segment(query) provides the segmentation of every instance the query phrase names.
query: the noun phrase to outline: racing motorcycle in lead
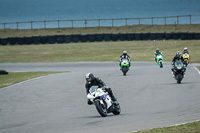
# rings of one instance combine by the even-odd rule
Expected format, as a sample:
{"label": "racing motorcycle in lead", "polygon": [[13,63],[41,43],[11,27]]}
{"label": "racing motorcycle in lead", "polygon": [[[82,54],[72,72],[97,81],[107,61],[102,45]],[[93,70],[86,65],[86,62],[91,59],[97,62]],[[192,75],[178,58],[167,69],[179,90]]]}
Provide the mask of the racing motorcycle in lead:
{"label": "racing motorcycle in lead", "polygon": [[111,98],[108,93],[103,90],[103,88],[99,88],[98,86],[92,86],[90,89],[88,94],[87,97],[96,107],[97,110],[102,117],[106,117],[108,113],[112,113],[111,112],[115,115],[119,115],[121,113],[121,109],[119,103],[118,104],[114,103],[113,102]]}
{"label": "racing motorcycle in lead", "polygon": [[130,65],[128,59],[124,58],[125,59],[122,59],[121,64],[120,68],[121,66],[121,71],[122,71],[124,76],[125,76],[129,69]]}
{"label": "racing motorcycle in lead", "polygon": [[174,69],[175,79],[176,79],[178,84],[181,84],[181,82],[184,77],[184,76],[186,69],[181,61],[178,61],[174,63]]}
{"label": "racing motorcycle in lead", "polygon": [[159,68],[163,68],[164,60],[163,59],[163,55],[159,54],[156,56],[156,58],[157,64],[161,67]]}

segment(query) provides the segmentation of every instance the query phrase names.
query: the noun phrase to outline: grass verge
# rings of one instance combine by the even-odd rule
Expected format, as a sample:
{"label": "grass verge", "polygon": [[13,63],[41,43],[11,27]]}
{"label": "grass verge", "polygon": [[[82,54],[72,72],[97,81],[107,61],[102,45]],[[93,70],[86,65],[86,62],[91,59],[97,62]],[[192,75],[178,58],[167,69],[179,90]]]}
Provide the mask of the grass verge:
{"label": "grass verge", "polygon": [[0,46],[0,63],[15,63],[20,62],[24,63],[29,62],[69,62],[92,61],[119,61],[119,58],[123,51],[126,50],[130,56],[132,61],[154,61],[154,52],[156,48],[160,48],[164,56],[164,61],[171,61],[175,55],[176,51],[183,51],[184,47],[188,47],[188,49],[191,55],[190,63],[200,63],[200,40],[160,40],[158,41],[123,41],[111,42],[113,41],[105,42],[96,42],[78,43],[60,44],[26,45],[12,45]]}
{"label": "grass verge", "polygon": [[0,88],[4,87],[20,82],[30,79],[38,77],[47,75],[57,73],[63,73],[61,72],[10,72],[9,74],[5,75],[0,75]]}
{"label": "grass verge", "polygon": [[200,121],[196,121],[198,122],[195,122],[184,124],[177,126],[173,126],[161,128],[156,128],[148,130],[146,130],[135,132],[133,133],[200,133]]}

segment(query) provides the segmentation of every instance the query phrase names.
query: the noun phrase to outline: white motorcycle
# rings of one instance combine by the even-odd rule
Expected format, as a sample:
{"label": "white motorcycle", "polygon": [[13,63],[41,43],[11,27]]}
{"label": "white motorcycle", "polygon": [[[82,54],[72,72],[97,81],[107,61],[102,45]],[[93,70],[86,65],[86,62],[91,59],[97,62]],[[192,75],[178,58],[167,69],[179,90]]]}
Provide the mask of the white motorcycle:
{"label": "white motorcycle", "polygon": [[115,115],[121,114],[119,113],[121,112],[120,105],[118,104],[114,104],[112,100],[111,99],[111,98],[107,92],[105,92],[102,88],[98,88],[98,86],[92,86],[90,89],[88,94],[87,97],[96,107],[97,110],[102,117],[106,117],[108,113],[112,113],[111,112]]}

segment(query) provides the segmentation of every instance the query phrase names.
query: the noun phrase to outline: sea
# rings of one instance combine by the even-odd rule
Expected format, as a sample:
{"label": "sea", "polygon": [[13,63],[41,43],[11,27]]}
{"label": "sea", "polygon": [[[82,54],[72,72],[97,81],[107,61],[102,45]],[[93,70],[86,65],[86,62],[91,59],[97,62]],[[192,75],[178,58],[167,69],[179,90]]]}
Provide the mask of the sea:
{"label": "sea", "polygon": [[[163,17],[173,16],[192,15],[198,15],[196,16],[191,16],[192,24],[199,24],[200,22],[200,4],[200,0],[0,0],[0,28],[6,27],[7,28],[11,28],[16,27],[16,23],[8,24],[4,25],[3,23],[19,22],[28,22],[33,21],[32,25],[29,23],[18,23],[18,28],[30,28],[31,25],[33,29],[34,28],[40,28],[44,27],[49,28],[58,26],[61,27],[81,27],[88,26],[86,27],[101,26],[117,26],[139,24],[152,24],[152,19],[144,19],[142,18]],[[190,23],[190,17],[170,18],[166,20],[168,24],[180,23],[181,24],[186,24]],[[159,19],[154,19],[153,24],[164,24],[165,22],[164,17]],[[58,21],[44,22],[52,20],[61,20],[58,25]],[[126,22],[125,18],[136,18],[134,19],[129,19]],[[120,19],[113,21],[110,19]],[[45,21],[43,22],[33,22],[35,21]],[[103,19],[105,20],[98,21],[98,19]],[[61,21],[63,20],[69,20],[71,21]],[[140,17],[142,19],[136,19]],[[71,20],[74,20],[73,23]]]}

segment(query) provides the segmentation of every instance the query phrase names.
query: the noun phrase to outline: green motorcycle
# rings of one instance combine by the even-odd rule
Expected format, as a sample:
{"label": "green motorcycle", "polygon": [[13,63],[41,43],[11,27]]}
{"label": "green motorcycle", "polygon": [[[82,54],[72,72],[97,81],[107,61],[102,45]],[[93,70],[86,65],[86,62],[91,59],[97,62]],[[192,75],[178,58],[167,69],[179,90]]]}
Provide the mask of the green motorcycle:
{"label": "green motorcycle", "polygon": [[156,58],[157,64],[161,67],[159,68],[163,68],[164,60],[163,59],[163,55],[159,54],[156,56]]}
{"label": "green motorcycle", "polygon": [[124,58],[123,60],[122,58],[121,65],[121,69],[122,71],[124,76],[125,76],[129,69],[130,65],[128,59]]}

